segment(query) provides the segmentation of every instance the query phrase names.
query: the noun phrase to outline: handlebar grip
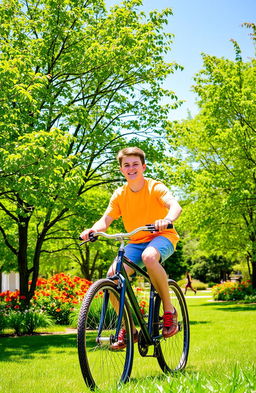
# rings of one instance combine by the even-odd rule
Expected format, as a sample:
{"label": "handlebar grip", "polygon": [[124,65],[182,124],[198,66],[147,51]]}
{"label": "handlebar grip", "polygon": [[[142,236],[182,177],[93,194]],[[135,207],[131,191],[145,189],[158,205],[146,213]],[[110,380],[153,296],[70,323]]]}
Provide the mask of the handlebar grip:
{"label": "handlebar grip", "polygon": [[95,242],[98,238],[98,236],[94,236],[93,232],[89,233],[89,238],[88,240],[84,240],[81,236],[79,236],[79,240],[82,240],[82,243],[79,245],[82,245],[87,242]]}
{"label": "handlebar grip", "polygon": [[89,234],[89,241],[91,242],[95,242],[98,238],[98,236],[94,236],[93,232],[92,232],[90,233]]}
{"label": "handlebar grip", "polygon": [[[152,232],[158,232],[158,229],[157,231],[154,224],[148,224],[146,225],[149,231],[150,230]],[[167,229],[171,229],[173,228],[173,224],[171,223],[169,223],[167,227]]]}

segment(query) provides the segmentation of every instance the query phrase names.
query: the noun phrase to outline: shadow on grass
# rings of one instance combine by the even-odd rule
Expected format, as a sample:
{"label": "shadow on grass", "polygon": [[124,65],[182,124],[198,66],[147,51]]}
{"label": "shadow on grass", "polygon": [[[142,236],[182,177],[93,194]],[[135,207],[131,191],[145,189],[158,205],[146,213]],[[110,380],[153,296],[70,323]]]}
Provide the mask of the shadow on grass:
{"label": "shadow on grass", "polygon": [[10,337],[0,338],[0,361],[8,361],[11,359],[17,362],[22,362],[27,359],[32,359],[36,357],[51,357],[50,352],[61,353],[66,353],[72,350],[76,351],[76,335],[72,334],[66,334],[64,335],[42,335],[14,337]]}
{"label": "shadow on grass", "polygon": [[195,321],[191,321],[190,319],[189,323],[190,325],[194,325],[207,324],[212,322],[210,321],[201,321],[199,320]]}
{"label": "shadow on grass", "polygon": [[219,301],[221,302],[215,301],[217,302],[214,302],[202,304],[203,307],[209,307],[209,306],[213,307],[218,310],[228,311],[232,312],[247,311],[251,311],[256,310],[256,305],[255,303],[251,304],[245,304],[227,301]]}

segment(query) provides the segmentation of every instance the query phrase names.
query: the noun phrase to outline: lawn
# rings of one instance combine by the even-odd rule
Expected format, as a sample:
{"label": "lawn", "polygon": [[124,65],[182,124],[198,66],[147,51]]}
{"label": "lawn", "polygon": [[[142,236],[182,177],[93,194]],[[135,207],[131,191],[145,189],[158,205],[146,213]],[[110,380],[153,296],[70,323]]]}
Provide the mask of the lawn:
{"label": "lawn", "polygon": [[[123,393],[137,392],[202,393],[214,392],[219,393],[256,393],[256,371],[255,367],[256,339],[255,329],[256,313],[256,304],[247,305],[213,302],[208,297],[202,298],[198,297],[187,298],[191,323],[191,347],[188,364],[185,373],[172,376],[163,375],[155,359],[151,358],[142,358],[136,353],[131,381],[121,388]],[[62,335],[56,333],[50,335],[0,338],[0,393],[77,393],[88,392],[80,372],[77,355],[75,334],[68,334]],[[112,388],[111,392],[118,391]]]}

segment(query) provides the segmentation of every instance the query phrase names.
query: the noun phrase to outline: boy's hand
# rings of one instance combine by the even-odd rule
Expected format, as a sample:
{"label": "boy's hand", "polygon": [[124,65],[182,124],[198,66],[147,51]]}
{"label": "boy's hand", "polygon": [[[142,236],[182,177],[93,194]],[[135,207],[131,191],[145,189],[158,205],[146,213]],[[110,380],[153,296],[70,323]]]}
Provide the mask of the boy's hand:
{"label": "boy's hand", "polygon": [[89,238],[89,234],[92,233],[96,232],[94,230],[90,228],[91,229],[87,229],[83,231],[80,235],[80,238],[84,239],[82,240],[87,240],[88,242]]}
{"label": "boy's hand", "polygon": [[172,223],[171,222],[170,220],[166,219],[158,219],[160,220],[156,220],[154,224],[156,229],[160,231],[162,231],[166,229],[167,229],[168,224]]}

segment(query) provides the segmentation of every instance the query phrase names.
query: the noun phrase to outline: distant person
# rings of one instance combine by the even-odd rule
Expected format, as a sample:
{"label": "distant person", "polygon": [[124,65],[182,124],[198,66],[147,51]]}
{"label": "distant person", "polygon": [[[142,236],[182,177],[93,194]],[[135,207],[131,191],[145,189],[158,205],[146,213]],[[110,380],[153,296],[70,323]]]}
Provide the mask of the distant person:
{"label": "distant person", "polygon": [[186,293],[188,288],[190,288],[196,295],[196,291],[192,286],[192,280],[190,275],[188,271],[186,274],[187,283],[185,287],[185,295]]}

